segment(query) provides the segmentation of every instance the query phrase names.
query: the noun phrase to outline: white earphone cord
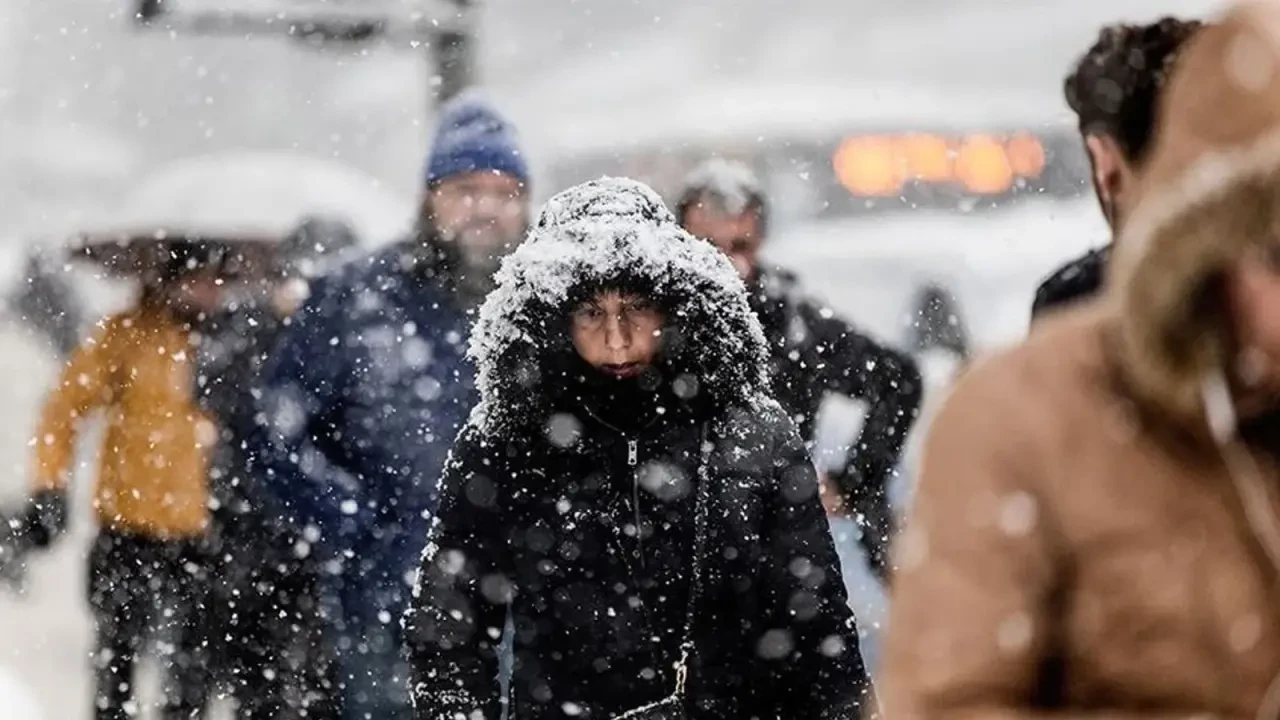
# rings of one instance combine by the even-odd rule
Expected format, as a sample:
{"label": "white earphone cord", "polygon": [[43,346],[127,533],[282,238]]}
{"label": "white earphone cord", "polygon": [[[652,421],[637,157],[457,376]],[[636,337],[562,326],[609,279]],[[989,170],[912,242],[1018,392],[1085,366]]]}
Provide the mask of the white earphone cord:
{"label": "white earphone cord", "polygon": [[[1263,548],[1275,569],[1280,573],[1280,520],[1274,511],[1271,498],[1262,477],[1263,473],[1256,459],[1238,440],[1236,416],[1224,376],[1219,372],[1206,378],[1202,388],[1207,417],[1232,482],[1241,501],[1250,530]],[[1269,683],[1258,710],[1255,720],[1280,720],[1280,670]]]}

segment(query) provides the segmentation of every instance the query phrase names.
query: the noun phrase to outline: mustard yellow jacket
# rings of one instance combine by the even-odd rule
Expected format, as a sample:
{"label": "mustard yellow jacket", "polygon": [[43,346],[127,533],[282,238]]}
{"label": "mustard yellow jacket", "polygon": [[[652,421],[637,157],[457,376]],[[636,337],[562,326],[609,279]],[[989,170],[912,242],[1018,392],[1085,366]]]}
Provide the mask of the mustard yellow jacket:
{"label": "mustard yellow jacket", "polygon": [[216,428],[197,408],[193,368],[195,352],[189,331],[161,311],[137,309],[106,319],[100,331],[73,354],[59,382],[46,402],[35,438],[35,490],[65,489],[72,473],[80,422],[97,411],[105,411],[106,427],[94,497],[100,526],[160,539],[187,538],[203,534],[208,521],[208,453],[216,439]]}

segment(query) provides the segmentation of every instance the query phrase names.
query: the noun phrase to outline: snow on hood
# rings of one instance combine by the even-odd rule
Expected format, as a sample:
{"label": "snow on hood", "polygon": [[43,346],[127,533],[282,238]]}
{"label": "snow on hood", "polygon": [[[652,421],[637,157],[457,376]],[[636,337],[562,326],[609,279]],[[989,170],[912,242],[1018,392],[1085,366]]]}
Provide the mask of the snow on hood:
{"label": "snow on hood", "polygon": [[683,230],[657,194],[647,186],[629,179],[603,178],[565,190],[546,202],[526,241],[504,261],[496,277],[497,285],[482,307],[471,338],[470,355],[476,361],[482,401],[476,416],[486,431],[532,420],[551,407],[545,372],[567,340],[564,318],[576,291],[601,284],[647,288],[668,313],[667,360],[678,372],[690,374],[702,391],[718,402],[752,404],[767,390],[766,345],[761,327],[749,305],[746,289],[727,259],[711,245],[696,239]]}

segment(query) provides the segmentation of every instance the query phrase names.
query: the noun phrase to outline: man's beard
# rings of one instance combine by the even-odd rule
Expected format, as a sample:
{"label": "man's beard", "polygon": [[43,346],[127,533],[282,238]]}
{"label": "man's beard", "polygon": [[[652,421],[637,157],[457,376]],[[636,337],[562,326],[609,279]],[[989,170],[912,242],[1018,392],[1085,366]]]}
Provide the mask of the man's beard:
{"label": "man's beard", "polygon": [[476,224],[452,233],[441,233],[441,238],[444,243],[451,246],[456,259],[455,276],[459,291],[474,301],[481,299],[493,289],[494,277],[504,258],[514,250],[520,239],[519,235],[513,238],[505,238],[490,224],[480,225]]}

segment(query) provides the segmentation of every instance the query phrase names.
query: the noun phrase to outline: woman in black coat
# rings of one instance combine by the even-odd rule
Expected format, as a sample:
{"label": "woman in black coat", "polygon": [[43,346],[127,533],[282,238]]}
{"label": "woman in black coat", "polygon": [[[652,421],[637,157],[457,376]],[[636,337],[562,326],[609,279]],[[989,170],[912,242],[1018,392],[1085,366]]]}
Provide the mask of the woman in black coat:
{"label": "woman in black coat", "polygon": [[497,652],[507,614],[513,620],[515,663],[508,707],[511,719],[652,717],[713,719],[856,718],[870,708],[870,688],[810,458],[792,422],[766,395],[765,342],[741,281],[717,250],[682,231],[654,192],[634,181],[606,179],[572,188],[549,201],[528,240],[506,261],[471,339],[483,401],[458,439],[441,484],[441,504],[405,624],[410,636],[415,708],[420,720],[500,717]]}

